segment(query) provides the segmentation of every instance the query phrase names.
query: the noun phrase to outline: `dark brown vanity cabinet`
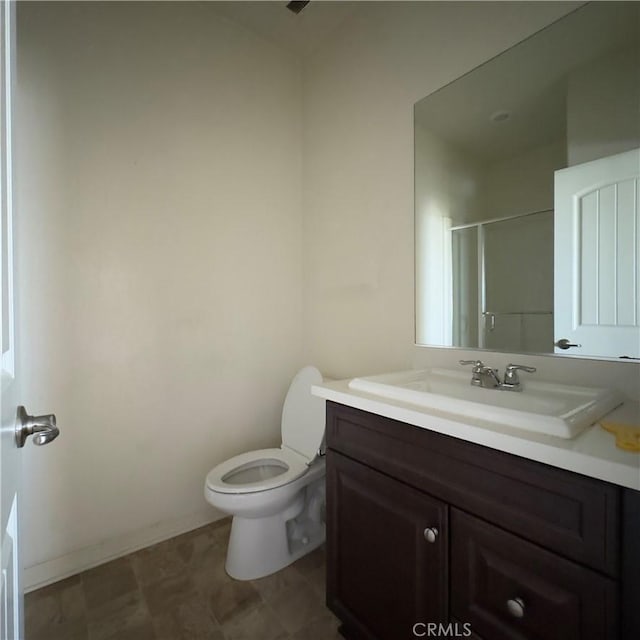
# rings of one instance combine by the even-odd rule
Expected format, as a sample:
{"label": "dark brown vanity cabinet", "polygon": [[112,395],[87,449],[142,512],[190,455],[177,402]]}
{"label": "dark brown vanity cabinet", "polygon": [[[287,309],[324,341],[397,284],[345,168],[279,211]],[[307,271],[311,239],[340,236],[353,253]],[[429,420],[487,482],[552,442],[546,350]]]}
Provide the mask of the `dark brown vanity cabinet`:
{"label": "dark brown vanity cabinet", "polygon": [[399,640],[422,637],[465,637],[487,640],[637,640],[640,636],[640,529],[640,493],[335,403],[327,402],[327,604],[343,623],[342,633],[348,638],[374,640]]}

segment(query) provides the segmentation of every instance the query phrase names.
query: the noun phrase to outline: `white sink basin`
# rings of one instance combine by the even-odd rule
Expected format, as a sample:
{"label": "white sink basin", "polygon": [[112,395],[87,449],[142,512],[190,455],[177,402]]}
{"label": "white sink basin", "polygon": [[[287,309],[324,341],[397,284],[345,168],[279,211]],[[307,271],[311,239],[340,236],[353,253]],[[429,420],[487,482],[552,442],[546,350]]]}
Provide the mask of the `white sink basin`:
{"label": "white sink basin", "polygon": [[518,429],[522,429],[568,439],[573,438],[614,408],[622,403],[622,398],[611,390],[536,381],[530,377],[522,382],[522,391],[517,392],[475,387],[470,384],[470,373],[435,368],[424,370],[416,370],[352,379],[349,383],[350,389],[427,408],[444,411],[458,416],[478,419]]}

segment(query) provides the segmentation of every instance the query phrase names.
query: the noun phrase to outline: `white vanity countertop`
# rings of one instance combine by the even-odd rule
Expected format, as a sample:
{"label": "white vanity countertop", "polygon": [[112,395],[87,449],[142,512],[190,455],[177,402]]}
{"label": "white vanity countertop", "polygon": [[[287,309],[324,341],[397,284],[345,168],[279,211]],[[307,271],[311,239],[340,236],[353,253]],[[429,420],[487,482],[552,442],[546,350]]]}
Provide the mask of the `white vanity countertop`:
{"label": "white vanity countertop", "polygon": [[[614,435],[605,431],[597,424],[588,428],[575,439],[569,440],[507,428],[490,422],[465,418],[463,423],[458,415],[432,410],[350,389],[348,385],[349,380],[339,380],[312,386],[312,394],[321,398],[478,444],[633,489],[640,490],[640,453],[629,452],[616,448]],[[626,403],[607,416],[608,421],[640,424],[640,406],[636,403]]]}

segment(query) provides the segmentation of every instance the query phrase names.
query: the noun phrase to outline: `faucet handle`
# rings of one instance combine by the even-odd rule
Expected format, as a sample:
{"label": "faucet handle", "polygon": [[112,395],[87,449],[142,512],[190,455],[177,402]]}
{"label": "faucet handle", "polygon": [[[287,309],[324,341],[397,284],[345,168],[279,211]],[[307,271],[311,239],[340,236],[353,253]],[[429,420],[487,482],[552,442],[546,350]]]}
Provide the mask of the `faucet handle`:
{"label": "faucet handle", "polygon": [[515,364],[510,364],[505,368],[504,381],[503,386],[510,387],[519,387],[520,383],[517,371],[523,371],[529,373],[536,372],[536,368],[528,366]]}
{"label": "faucet handle", "polygon": [[507,373],[508,372],[513,372],[519,370],[530,373],[536,372],[538,370],[534,367],[514,364],[509,364],[506,368]]}
{"label": "faucet handle", "polygon": [[459,364],[462,365],[474,365],[474,370],[479,370],[485,367],[484,363],[480,360],[459,360]]}
{"label": "faucet handle", "polygon": [[481,360],[460,360],[458,364],[465,365],[473,365],[470,385],[485,388],[498,388],[500,385],[500,381],[498,375],[498,370],[485,365]]}

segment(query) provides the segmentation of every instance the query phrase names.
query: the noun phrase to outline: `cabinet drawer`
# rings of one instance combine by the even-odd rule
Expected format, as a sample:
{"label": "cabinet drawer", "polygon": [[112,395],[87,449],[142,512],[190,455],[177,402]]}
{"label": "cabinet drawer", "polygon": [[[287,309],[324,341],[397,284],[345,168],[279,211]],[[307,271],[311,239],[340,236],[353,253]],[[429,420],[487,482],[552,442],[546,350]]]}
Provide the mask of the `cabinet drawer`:
{"label": "cabinet drawer", "polygon": [[359,410],[327,402],[327,446],[445,501],[493,522],[536,543],[612,576],[618,575],[619,491],[615,486],[586,477]]}
{"label": "cabinet drawer", "polygon": [[451,542],[451,601],[452,613],[457,619],[471,623],[474,632],[493,640],[607,640],[616,638],[616,584],[611,580],[575,564],[456,509],[451,509],[450,520]]}

